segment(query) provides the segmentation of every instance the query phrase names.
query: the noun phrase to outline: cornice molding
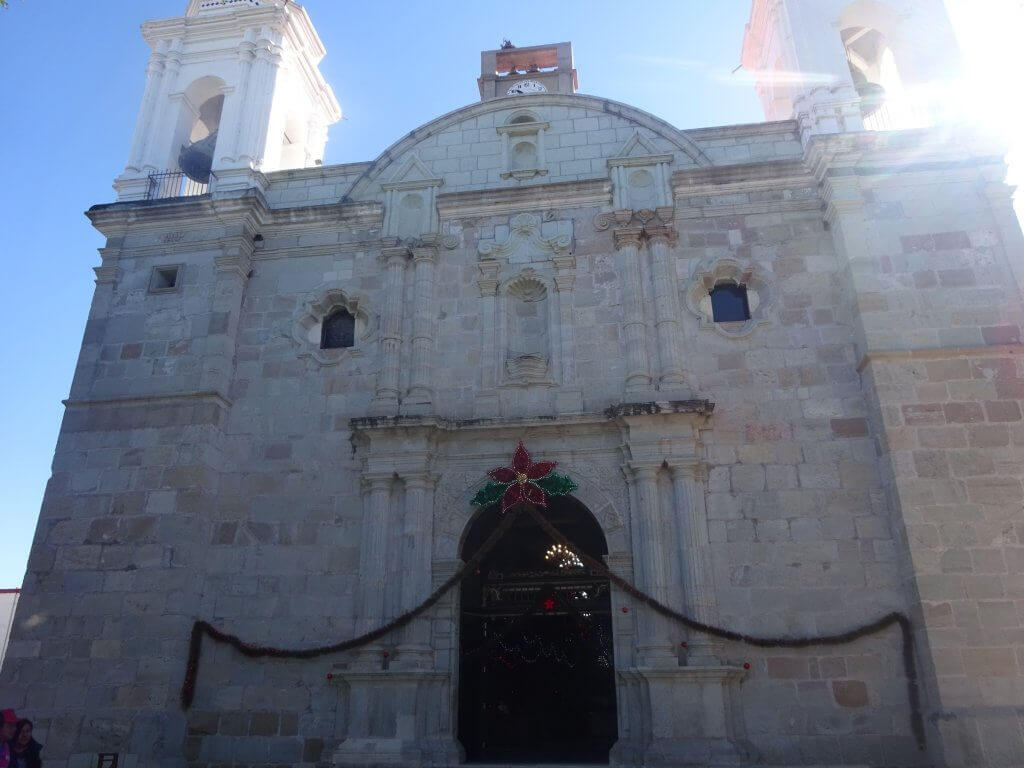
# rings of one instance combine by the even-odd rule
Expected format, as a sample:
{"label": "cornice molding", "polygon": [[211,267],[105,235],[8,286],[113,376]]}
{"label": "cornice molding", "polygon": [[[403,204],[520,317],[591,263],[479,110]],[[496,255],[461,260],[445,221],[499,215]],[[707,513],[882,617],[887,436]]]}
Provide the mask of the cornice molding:
{"label": "cornice molding", "polygon": [[610,204],[612,196],[612,184],[608,178],[580,181],[556,182],[517,187],[446,193],[437,194],[437,209],[441,219],[507,215],[527,211],[581,207]]}
{"label": "cornice molding", "polygon": [[685,169],[672,172],[671,183],[674,195],[730,194],[740,191],[749,191],[797,186],[813,186],[817,182],[802,159],[796,159],[723,166],[707,169]]}

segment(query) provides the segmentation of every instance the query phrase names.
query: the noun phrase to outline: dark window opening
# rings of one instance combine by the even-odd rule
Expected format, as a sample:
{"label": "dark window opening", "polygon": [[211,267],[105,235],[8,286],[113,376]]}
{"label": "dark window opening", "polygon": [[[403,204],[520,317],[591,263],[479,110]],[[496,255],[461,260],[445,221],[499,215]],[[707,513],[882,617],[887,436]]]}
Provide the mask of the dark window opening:
{"label": "dark window opening", "polygon": [[172,291],[177,287],[179,266],[166,266],[164,267],[156,267],[152,272],[149,291],[155,293]]}
{"label": "dark window opening", "polygon": [[335,311],[324,320],[322,325],[321,348],[326,349],[348,348],[354,346],[355,318],[347,309],[340,309]]}
{"label": "dark window opening", "polygon": [[732,283],[726,283],[715,286],[710,292],[712,305],[713,321],[718,322],[742,322],[750,319],[747,291],[745,286]]}

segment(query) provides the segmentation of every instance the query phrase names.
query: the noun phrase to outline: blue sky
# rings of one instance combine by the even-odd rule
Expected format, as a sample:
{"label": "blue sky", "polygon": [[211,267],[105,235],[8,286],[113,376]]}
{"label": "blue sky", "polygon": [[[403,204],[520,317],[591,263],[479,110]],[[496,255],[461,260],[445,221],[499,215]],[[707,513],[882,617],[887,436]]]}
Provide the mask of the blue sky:
{"label": "blue sky", "polygon": [[[113,201],[112,180],[124,167],[142,89],[148,50],[137,29],[145,19],[181,15],[187,0],[107,0],[81,3],[47,0],[10,0],[9,9],[0,12],[0,94],[5,134],[0,146],[0,253],[9,269],[0,285],[5,331],[0,337],[0,360],[7,360],[0,381],[0,483],[0,519],[4,532],[0,588],[20,585],[46,480],[94,286],[91,268],[100,262],[95,249],[104,243],[82,214],[92,204]],[[478,100],[479,52],[510,38],[517,46],[572,40],[581,91],[636,105],[682,128],[752,122],[762,119],[761,108],[747,79],[729,74],[737,66],[750,0],[649,0],[636,7],[608,0],[517,1],[484,5],[450,1],[357,3],[351,0],[308,0],[304,3],[329,51],[320,68],[334,89],[346,118],[332,128],[324,162],[328,164],[372,159],[393,141],[433,117]],[[967,28],[966,0],[950,0]],[[978,0],[976,7],[1011,0]]]}

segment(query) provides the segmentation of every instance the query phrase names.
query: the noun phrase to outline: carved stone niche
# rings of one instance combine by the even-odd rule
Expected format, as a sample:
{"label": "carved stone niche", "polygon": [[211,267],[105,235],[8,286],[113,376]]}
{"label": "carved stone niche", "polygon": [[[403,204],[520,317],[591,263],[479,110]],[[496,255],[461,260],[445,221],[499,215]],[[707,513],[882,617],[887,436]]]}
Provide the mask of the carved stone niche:
{"label": "carved stone niche", "polygon": [[523,180],[547,174],[545,159],[545,135],[550,123],[542,121],[532,112],[521,110],[513,113],[504,124],[495,128],[501,138],[503,155],[506,159],[506,170],[500,174],[502,178],[512,178]]}
{"label": "carved stone niche", "polygon": [[[687,309],[699,319],[699,328],[711,330],[726,338],[742,338],[751,334],[760,326],[770,323],[770,313],[774,300],[774,295],[762,271],[757,265],[743,264],[733,259],[705,260],[697,265],[687,284],[685,297]],[[745,321],[719,322],[714,321],[710,291],[722,284],[732,284],[745,287],[750,318]]]}
{"label": "carved stone niche", "polygon": [[[323,284],[310,293],[295,315],[292,326],[292,338],[299,348],[298,357],[310,357],[322,366],[336,365],[344,360],[363,355],[363,351],[373,334],[372,318],[363,300],[335,284]],[[324,320],[340,309],[347,310],[355,320],[354,343],[351,347],[324,349],[320,347]]]}
{"label": "carved stone niche", "polygon": [[511,385],[554,385],[551,368],[552,336],[551,328],[552,308],[546,284],[535,271],[528,269],[503,285],[500,294],[502,309],[500,331],[503,342],[501,347],[504,351],[504,383]]}

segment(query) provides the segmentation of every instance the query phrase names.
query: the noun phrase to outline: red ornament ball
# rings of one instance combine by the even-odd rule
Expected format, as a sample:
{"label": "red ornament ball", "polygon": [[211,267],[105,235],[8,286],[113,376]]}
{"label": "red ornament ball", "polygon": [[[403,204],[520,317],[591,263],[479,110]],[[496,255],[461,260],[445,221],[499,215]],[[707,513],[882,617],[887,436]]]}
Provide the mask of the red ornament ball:
{"label": "red ornament ball", "polygon": [[683,648],[688,648],[688,644],[686,641],[682,641],[679,645]]}
{"label": "red ornament ball", "polygon": [[331,673],[327,673],[326,675],[326,679],[328,680],[332,680],[333,678],[333,674]]}
{"label": "red ornament ball", "polygon": [[751,667],[750,663],[749,662],[745,662],[743,663],[743,667],[745,670],[749,670]]}

